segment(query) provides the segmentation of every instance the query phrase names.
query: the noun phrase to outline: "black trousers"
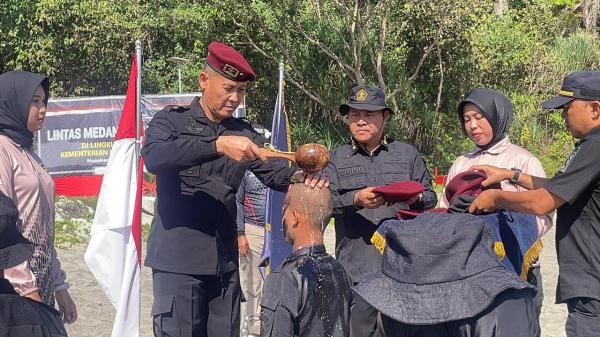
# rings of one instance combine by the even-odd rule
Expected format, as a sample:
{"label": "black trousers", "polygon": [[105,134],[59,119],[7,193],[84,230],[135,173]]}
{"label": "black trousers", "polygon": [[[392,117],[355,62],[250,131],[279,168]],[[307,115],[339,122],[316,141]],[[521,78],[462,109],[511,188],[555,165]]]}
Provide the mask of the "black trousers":
{"label": "black trousers", "polygon": [[153,269],[153,287],[154,301],[152,309],[154,337],[239,337],[240,331],[240,310],[241,292],[238,270],[222,275],[191,275],[172,273]]}
{"label": "black trousers", "polygon": [[570,299],[567,301],[567,305],[569,313],[566,323],[566,333],[568,337],[596,337],[600,336],[600,301],[592,298],[579,297]]}
{"label": "black trousers", "polygon": [[378,331],[378,317],[379,313],[376,308],[373,307],[357,294],[353,291],[353,302],[350,309],[350,337],[380,337],[384,336]]}
{"label": "black trousers", "polygon": [[531,291],[524,290],[509,290],[498,295],[490,307],[475,317],[467,319],[431,325],[411,325],[402,323],[385,316],[382,319],[386,337],[513,337],[533,337],[539,334],[539,321],[534,308]]}
{"label": "black trousers", "polygon": [[[527,277],[527,281],[531,284],[537,288],[537,292],[533,298],[534,309],[538,320],[541,314],[541,310],[543,302],[544,294],[543,289],[543,285],[541,271],[539,266],[535,267],[531,267],[529,271]],[[541,328],[536,336],[539,337],[541,334]]]}

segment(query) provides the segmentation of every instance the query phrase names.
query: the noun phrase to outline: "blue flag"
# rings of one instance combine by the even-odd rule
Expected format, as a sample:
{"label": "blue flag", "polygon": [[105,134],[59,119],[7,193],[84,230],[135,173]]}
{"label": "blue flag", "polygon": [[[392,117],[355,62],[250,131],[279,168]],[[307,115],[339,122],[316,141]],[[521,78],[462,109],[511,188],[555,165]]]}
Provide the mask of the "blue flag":
{"label": "blue flag", "polygon": [[[266,206],[266,229],[263,253],[261,259],[260,265],[265,267],[260,270],[265,278],[271,269],[282,263],[284,259],[292,253],[292,246],[285,241],[282,222],[282,212],[285,193],[276,191],[269,189],[267,193]],[[291,144],[289,125],[283,104],[279,104],[283,97],[277,97],[275,105],[272,128],[271,144],[276,148],[283,151],[289,151]]]}

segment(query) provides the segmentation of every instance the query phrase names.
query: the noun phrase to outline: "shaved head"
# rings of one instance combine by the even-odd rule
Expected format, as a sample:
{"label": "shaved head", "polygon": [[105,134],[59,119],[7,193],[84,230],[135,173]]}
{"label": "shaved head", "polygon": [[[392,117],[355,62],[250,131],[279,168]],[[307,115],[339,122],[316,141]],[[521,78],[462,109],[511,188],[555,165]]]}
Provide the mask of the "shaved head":
{"label": "shaved head", "polygon": [[305,219],[308,226],[323,233],[332,215],[332,207],[331,194],[329,188],[312,188],[302,183],[291,184],[285,199],[285,205],[288,209],[298,211]]}

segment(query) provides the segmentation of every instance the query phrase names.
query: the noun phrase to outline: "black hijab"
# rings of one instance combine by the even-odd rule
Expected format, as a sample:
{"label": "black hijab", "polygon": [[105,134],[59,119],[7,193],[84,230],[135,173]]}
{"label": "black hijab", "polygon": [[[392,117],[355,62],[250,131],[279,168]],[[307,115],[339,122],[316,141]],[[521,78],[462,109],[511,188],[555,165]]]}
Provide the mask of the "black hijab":
{"label": "black hijab", "polygon": [[47,77],[29,72],[21,71],[11,71],[0,75],[0,134],[8,136],[12,140],[27,149],[31,148],[33,141],[33,134],[27,127],[28,117],[32,98],[38,86],[42,86],[46,94],[45,103],[47,104],[49,97],[49,81]]}
{"label": "black hijab", "polygon": [[513,107],[511,101],[500,92],[486,88],[480,88],[472,90],[463,101],[459,104],[458,109],[459,118],[464,132],[466,133],[464,126],[463,108],[468,103],[472,103],[478,107],[491,125],[493,132],[493,138],[489,143],[482,146],[476,145],[483,150],[489,149],[503,139],[506,135],[513,119]]}

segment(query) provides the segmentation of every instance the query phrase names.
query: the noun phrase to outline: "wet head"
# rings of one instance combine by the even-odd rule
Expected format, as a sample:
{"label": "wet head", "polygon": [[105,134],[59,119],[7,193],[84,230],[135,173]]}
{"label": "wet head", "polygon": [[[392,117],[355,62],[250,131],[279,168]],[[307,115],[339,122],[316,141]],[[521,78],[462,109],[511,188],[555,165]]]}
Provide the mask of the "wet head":
{"label": "wet head", "polygon": [[311,245],[318,245],[323,244],[323,233],[331,217],[332,209],[331,195],[329,189],[325,188],[312,188],[302,183],[291,184],[286,196],[283,211],[284,233],[287,241],[294,245],[294,250]]}

